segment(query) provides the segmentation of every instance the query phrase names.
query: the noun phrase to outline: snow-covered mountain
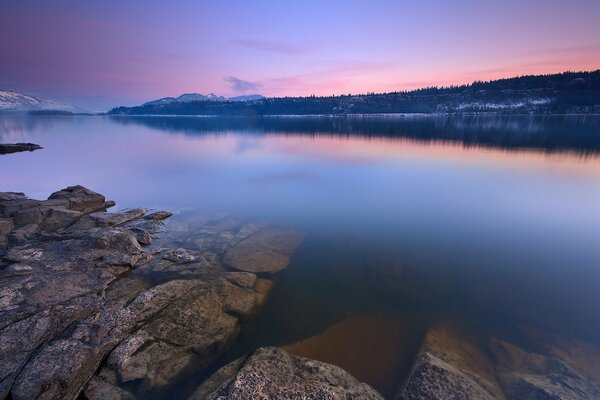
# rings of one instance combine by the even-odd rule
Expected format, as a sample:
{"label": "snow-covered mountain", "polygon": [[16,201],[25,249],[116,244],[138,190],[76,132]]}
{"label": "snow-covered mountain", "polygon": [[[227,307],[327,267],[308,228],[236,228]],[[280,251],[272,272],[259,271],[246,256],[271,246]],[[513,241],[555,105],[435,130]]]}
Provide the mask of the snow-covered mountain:
{"label": "snow-covered mountain", "polygon": [[10,91],[4,91],[0,90],[0,112],[4,111],[17,112],[24,112],[36,110],[52,110],[67,111],[76,113],[87,112],[85,110],[75,106],[69,105],[52,100],[42,99],[32,96]]}
{"label": "snow-covered mountain", "polygon": [[238,96],[228,98],[211,93],[207,95],[203,95],[198,93],[188,93],[175,98],[173,97],[166,97],[151,101],[143,104],[143,106],[150,105],[163,105],[178,102],[184,103],[188,102],[201,101],[217,101],[219,102],[234,101],[238,102],[253,101],[259,100],[264,98],[264,96],[257,94]]}

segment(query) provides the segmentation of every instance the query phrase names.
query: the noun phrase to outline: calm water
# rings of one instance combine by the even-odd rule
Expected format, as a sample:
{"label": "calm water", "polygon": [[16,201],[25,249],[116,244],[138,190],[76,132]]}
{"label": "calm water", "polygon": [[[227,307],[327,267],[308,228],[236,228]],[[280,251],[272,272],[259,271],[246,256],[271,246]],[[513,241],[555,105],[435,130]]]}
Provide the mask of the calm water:
{"label": "calm water", "polygon": [[[288,269],[275,276],[277,284],[263,313],[246,327],[236,347],[222,362],[258,345],[287,345],[319,334],[340,322],[338,334],[360,328],[365,320],[351,318],[357,315],[393,315],[403,322],[406,344],[402,350],[410,361],[427,326],[440,319],[452,319],[477,331],[501,335],[520,325],[542,328],[600,345],[600,117],[428,117],[286,118],[266,119],[55,117],[0,116],[0,142],[30,141],[44,146],[42,151],[0,156],[0,191],[23,191],[33,198],[43,198],[62,187],[80,183],[115,200],[121,208],[140,206],[178,211],[182,214],[227,212],[254,220],[268,220],[297,226],[308,234]],[[396,377],[378,381],[349,361],[344,366],[390,396],[406,372],[407,363],[397,366]],[[382,265],[398,273],[392,278]],[[361,343],[367,349],[375,344]]]}

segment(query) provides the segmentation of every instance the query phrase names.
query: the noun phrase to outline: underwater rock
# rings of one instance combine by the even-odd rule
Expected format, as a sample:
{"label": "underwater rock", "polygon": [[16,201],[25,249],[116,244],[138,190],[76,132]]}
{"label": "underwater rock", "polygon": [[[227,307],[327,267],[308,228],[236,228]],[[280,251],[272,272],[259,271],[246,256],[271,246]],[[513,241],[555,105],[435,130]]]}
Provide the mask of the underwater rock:
{"label": "underwater rock", "polygon": [[527,351],[515,345],[496,339],[492,340],[492,351],[497,359],[498,367],[498,379],[508,399],[582,399],[600,398],[600,347],[595,346],[543,332],[529,329],[524,331],[527,337],[534,340],[536,349],[532,351]]}
{"label": "underwater rock", "polygon": [[423,334],[412,323],[392,314],[374,313],[354,315],[333,325],[321,333],[303,340],[283,347],[284,350],[292,354],[333,364],[342,368],[361,381],[365,382],[387,397],[394,397],[400,386],[399,377],[407,373],[414,356],[414,349],[418,348]]}
{"label": "underwater rock", "polygon": [[277,272],[287,267],[291,256],[296,249],[304,239],[304,235],[298,231],[275,228],[263,228],[251,234],[226,251],[223,261],[225,264],[236,269],[253,273],[266,272],[272,273]]}
{"label": "underwater rock", "polygon": [[503,399],[504,395],[494,375],[494,367],[482,350],[468,335],[450,323],[444,322],[437,324],[430,329],[422,345],[416,365],[403,393],[404,399],[421,399],[425,398],[436,399],[457,398],[478,399]]}

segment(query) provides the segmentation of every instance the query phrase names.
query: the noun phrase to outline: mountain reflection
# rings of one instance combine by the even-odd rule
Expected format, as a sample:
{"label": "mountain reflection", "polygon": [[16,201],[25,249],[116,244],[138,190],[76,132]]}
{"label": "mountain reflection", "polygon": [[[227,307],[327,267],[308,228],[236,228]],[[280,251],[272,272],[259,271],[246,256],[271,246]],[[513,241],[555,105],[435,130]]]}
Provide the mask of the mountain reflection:
{"label": "mountain reflection", "polygon": [[411,140],[423,142],[458,144],[467,147],[486,147],[510,150],[531,150],[543,152],[567,152],[585,155],[595,155],[600,153],[600,116],[512,116],[504,115],[482,116],[358,116],[336,117],[267,117],[255,118],[235,117],[231,118],[209,117],[110,117],[113,122],[125,125],[141,125],[163,131],[182,133],[188,135],[223,134],[232,132],[250,134],[264,134],[348,137],[367,137]]}

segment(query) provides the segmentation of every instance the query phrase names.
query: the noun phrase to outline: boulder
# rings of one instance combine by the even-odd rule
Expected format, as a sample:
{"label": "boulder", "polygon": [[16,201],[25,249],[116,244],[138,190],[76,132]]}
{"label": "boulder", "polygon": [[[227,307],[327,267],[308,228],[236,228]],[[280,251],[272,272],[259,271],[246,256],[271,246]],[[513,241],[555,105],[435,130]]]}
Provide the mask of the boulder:
{"label": "boulder", "polygon": [[239,270],[256,273],[263,272],[268,272],[272,273],[277,272],[287,267],[291,256],[304,238],[303,234],[294,230],[286,230],[278,228],[263,228],[251,234],[230,248],[225,254],[223,262],[229,266]]}
{"label": "boulder", "polygon": [[272,347],[258,349],[245,359],[235,361],[219,371],[203,385],[198,388],[190,399],[195,400],[205,399],[210,400],[217,399],[221,400],[262,399],[326,399],[383,400],[382,396],[369,386],[360,382],[339,367],[329,364],[291,355],[280,349]]}
{"label": "boulder", "polygon": [[78,185],[76,186],[68,187],[57,192],[51,194],[48,199],[53,200],[67,199],[69,202],[68,208],[74,210],[86,213],[92,213],[90,212],[105,210],[105,197],[82,186]]}

